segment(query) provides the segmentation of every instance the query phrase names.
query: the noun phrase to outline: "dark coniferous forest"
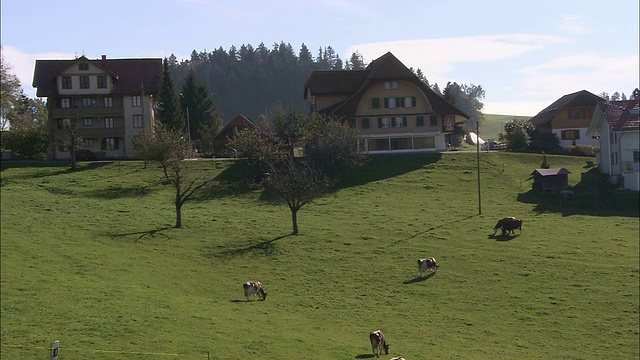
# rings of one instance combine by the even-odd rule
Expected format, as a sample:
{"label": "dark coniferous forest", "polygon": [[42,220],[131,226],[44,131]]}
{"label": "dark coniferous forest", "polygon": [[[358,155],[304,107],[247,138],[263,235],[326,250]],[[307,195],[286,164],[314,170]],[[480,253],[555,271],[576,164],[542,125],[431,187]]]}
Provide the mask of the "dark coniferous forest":
{"label": "dark coniferous forest", "polygon": [[192,52],[190,59],[177,59],[173,54],[168,58],[170,71],[177,91],[179,92],[188,76],[190,71],[194,72],[196,80],[207,88],[215,101],[215,105],[226,123],[240,113],[254,122],[260,114],[266,114],[278,104],[285,110],[308,110],[309,106],[304,97],[304,85],[311,73],[316,70],[338,70],[363,69],[366,65],[359,53],[354,53],[345,63],[331,46],[321,47],[314,56],[304,43],[296,50],[288,43],[281,42],[269,48],[261,42],[256,49],[251,45],[243,45],[239,48],[233,46],[227,51],[221,47],[212,51]]}

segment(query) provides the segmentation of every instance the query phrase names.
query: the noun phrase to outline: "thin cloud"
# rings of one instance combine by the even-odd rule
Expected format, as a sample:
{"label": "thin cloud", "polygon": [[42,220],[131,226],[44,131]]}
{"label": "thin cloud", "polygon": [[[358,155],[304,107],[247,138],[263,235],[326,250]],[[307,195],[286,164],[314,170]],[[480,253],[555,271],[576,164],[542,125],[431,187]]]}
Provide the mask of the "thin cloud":
{"label": "thin cloud", "polygon": [[591,33],[592,31],[588,25],[588,20],[580,15],[562,15],[559,19],[557,23],[557,27],[561,30],[565,31],[569,33],[579,35],[583,35]]}
{"label": "thin cloud", "polygon": [[602,91],[613,92],[618,91],[628,93],[638,86],[637,82],[640,75],[638,68],[640,59],[637,54],[625,56],[608,56],[593,52],[583,52],[553,59],[544,63],[522,69],[521,73],[525,76],[521,79],[522,88],[527,89],[521,96],[537,98],[553,93],[556,97],[584,89],[599,95]]}
{"label": "thin cloud", "polygon": [[390,51],[408,67],[419,68],[423,70],[432,83],[445,83],[453,77],[449,75],[457,64],[500,60],[518,57],[553,44],[570,42],[566,37],[526,34],[503,34],[501,35],[476,36],[453,38],[425,39],[362,44],[349,46],[344,58],[348,59],[353,52],[357,51],[364,56],[365,62],[369,62]]}

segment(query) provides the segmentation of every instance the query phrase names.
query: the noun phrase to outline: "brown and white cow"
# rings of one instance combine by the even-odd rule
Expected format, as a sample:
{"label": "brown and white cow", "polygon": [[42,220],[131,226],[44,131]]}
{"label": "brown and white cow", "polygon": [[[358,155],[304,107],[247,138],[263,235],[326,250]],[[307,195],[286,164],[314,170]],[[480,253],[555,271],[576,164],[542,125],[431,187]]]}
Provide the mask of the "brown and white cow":
{"label": "brown and white cow", "polygon": [[513,217],[506,217],[499,220],[498,222],[494,227],[494,231],[492,235],[495,235],[498,229],[500,229],[503,236],[511,233],[515,235],[515,229],[519,229],[522,234],[522,226],[523,220]]}
{"label": "brown and white cow", "polygon": [[386,355],[388,355],[389,346],[386,342],[384,335],[380,329],[375,331],[371,332],[369,336],[372,348],[373,354],[377,357],[381,356],[383,349]]}
{"label": "brown and white cow", "polygon": [[389,360],[406,360],[402,357],[395,357],[391,359]]}
{"label": "brown and white cow", "polygon": [[257,299],[266,300],[267,293],[264,290],[260,282],[245,282],[243,285],[244,293],[247,300],[248,302],[250,296],[253,295],[255,300],[256,294],[259,298]]}
{"label": "brown and white cow", "polygon": [[435,273],[437,273],[438,267],[436,260],[433,256],[428,258],[418,259],[418,267],[420,274],[421,278],[428,269],[434,272]]}

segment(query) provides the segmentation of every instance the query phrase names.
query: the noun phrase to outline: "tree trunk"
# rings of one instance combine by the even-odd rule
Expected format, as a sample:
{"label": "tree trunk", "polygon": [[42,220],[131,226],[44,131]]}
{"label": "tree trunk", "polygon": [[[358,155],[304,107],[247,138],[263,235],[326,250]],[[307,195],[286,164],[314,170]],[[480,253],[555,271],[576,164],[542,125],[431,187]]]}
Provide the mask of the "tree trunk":
{"label": "tree trunk", "polygon": [[181,177],[177,176],[175,185],[176,189],[175,208],[176,206],[176,228],[181,228],[181,216],[182,198],[180,182],[180,178]]}
{"label": "tree trunk", "polygon": [[181,205],[178,203],[176,203],[176,223],[175,227],[177,228],[181,228]]}
{"label": "tree trunk", "polygon": [[297,214],[298,209],[291,209],[292,217],[293,230],[292,234],[295,235],[299,234],[298,233]]}

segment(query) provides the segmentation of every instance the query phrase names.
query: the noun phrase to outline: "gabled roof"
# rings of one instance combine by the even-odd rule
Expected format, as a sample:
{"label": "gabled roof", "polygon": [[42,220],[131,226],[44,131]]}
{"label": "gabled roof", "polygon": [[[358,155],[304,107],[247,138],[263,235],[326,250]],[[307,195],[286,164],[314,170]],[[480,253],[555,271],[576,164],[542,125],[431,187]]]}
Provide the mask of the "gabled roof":
{"label": "gabled roof", "polygon": [[349,116],[354,114],[361,98],[368,88],[381,81],[402,80],[412,83],[421,89],[426,96],[436,114],[458,115],[468,119],[469,116],[450,103],[423,82],[390,52],[389,52],[374,60],[363,70],[333,71],[313,71],[305,85],[305,99],[308,94],[315,95],[350,95],[346,100],[333,106],[327,110],[337,115]]}
{"label": "gabled roof", "polygon": [[241,127],[254,127],[255,125],[243,115],[242,114],[238,114],[237,116],[224,126],[224,129],[228,128]]}
{"label": "gabled roof", "polygon": [[621,131],[638,130],[640,129],[639,106],[639,102],[638,98],[633,100],[617,101],[606,103],[601,103],[598,105],[611,129],[614,131]]}
{"label": "gabled roof", "polygon": [[144,92],[147,94],[156,94],[159,92],[162,73],[162,59],[158,58],[116,59],[108,59],[105,57],[95,60],[89,60],[84,55],[78,58],[71,60],[36,60],[34,75],[32,86],[37,88],[37,97],[45,97],[57,95],[56,77],[65,70],[74,65],[80,62],[88,62],[102,69],[114,79],[111,93],[116,94],[133,94],[142,92],[141,85],[144,84]]}
{"label": "gabled roof", "polygon": [[554,118],[557,113],[567,107],[595,107],[600,102],[605,100],[602,98],[586,90],[582,90],[577,92],[569,94],[563,96],[528,120],[535,126],[542,125]]}
{"label": "gabled roof", "polygon": [[571,174],[567,169],[563,168],[556,168],[554,169],[535,169],[531,174],[531,175],[535,175],[536,173],[543,177],[548,176],[562,175],[566,175]]}

